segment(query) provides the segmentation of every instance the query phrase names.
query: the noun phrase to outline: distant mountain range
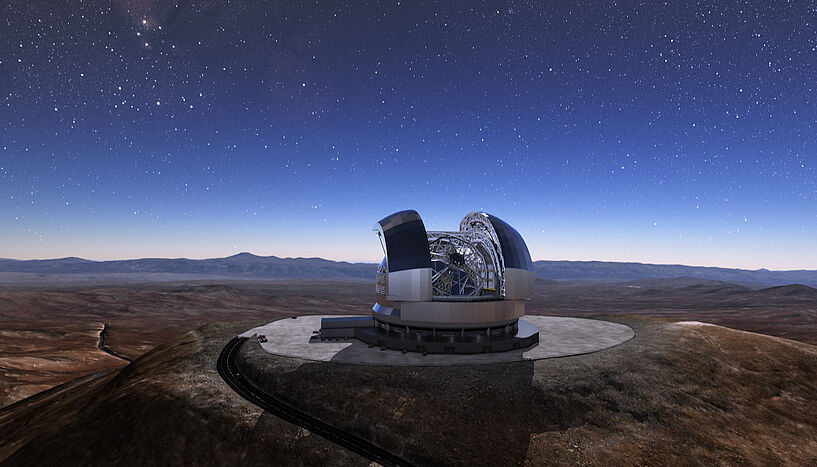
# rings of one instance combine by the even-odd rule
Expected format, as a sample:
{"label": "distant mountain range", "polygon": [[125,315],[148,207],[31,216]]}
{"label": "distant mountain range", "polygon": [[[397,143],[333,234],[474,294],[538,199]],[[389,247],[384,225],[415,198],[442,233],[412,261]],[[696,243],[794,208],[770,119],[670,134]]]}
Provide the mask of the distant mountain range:
{"label": "distant mountain range", "polygon": [[161,273],[168,274],[228,276],[239,278],[273,279],[294,278],[313,278],[343,280],[373,279],[377,265],[371,263],[352,263],[332,261],[319,258],[281,258],[273,256],[266,257],[258,256],[248,253],[241,253],[230,257],[198,260],[182,259],[146,259],[103,261],[92,261],[79,258],[67,258],[47,260],[28,260],[24,261],[0,259],[0,272],[14,272],[44,274],[85,274]]}
{"label": "distant mountain range", "polygon": [[[246,253],[241,253],[230,257],[198,260],[182,259],[148,259],[105,261],[92,261],[79,258],[67,258],[47,260],[16,260],[0,259],[0,272],[12,272],[42,274],[105,274],[152,273],[225,276],[240,278],[272,279],[309,278],[341,280],[373,280],[376,263],[352,263],[327,260],[319,258],[281,258],[273,256],[264,257]],[[772,271],[763,269],[751,270],[675,265],[664,265],[591,261],[535,261],[534,266],[537,278],[564,281],[581,281],[614,282],[644,279],[685,277],[730,282],[749,282],[773,285],[802,284],[817,287],[817,270]]]}
{"label": "distant mountain range", "polygon": [[751,282],[772,285],[803,284],[817,287],[817,270],[772,271],[764,269],[752,270],[676,265],[658,265],[654,264],[586,261],[535,261],[534,265],[536,277],[542,279],[611,282],[645,279],[687,277],[728,282]]}

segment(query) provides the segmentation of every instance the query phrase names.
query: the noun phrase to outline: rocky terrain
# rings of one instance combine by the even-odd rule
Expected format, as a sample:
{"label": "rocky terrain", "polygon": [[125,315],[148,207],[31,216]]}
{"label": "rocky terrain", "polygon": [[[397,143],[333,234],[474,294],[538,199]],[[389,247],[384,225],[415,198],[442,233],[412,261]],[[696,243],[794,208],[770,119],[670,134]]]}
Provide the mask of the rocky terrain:
{"label": "rocky terrain", "polygon": [[[372,283],[359,281],[292,280],[271,281],[214,279],[178,282],[146,282],[152,275],[141,275],[143,282],[123,281],[107,276],[95,276],[103,283],[89,282],[94,275],[79,281],[75,276],[54,274],[40,277],[29,275],[7,277],[0,288],[0,407],[72,379],[126,363],[98,349],[99,330],[108,323],[107,347],[131,359],[190,330],[211,322],[256,319],[268,321],[297,314],[367,314],[375,298]],[[528,313],[568,316],[617,315],[637,315],[701,321],[817,344],[817,290],[799,285],[766,288],[690,278],[641,280],[621,283],[596,283],[538,280],[534,297],[527,305]]]}
{"label": "rocky terrain", "polygon": [[[365,438],[419,465],[547,465],[788,464],[815,465],[817,452],[817,346],[695,322],[674,322],[665,319],[612,317],[636,330],[635,338],[615,348],[592,354],[533,362],[469,367],[422,368],[366,367],[318,363],[264,354],[253,340],[242,346],[240,365],[257,385],[315,416]],[[213,364],[220,349],[237,332],[254,326],[257,322],[208,325],[149,351],[131,365],[85,377],[0,409],[0,461],[10,465],[73,464],[163,465],[180,464],[368,465],[368,461],[339,448],[321,438],[259,410],[234,394],[220,379]]]}
{"label": "rocky terrain", "polygon": [[172,342],[158,347],[124,368],[109,370],[69,382],[0,410],[0,464],[7,465],[209,465],[267,464],[306,465],[366,465],[364,460],[332,443],[269,415],[235,395],[219,376],[214,363],[224,343],[234,334],[259,322],[246,322],[227,325],[211,325],[186,333]]}
{"label": "rocky terrain", "polygon": [[229,281],[134,283],[99,285],[66,285],[60,282],[0,290],[0,386],[0,407],[66,381],[104,369],[119,366],[126,363],[98,349],[99,333],[105,323],[109,324],[106,345],[120,354],[133,359],[159,344],[165,343],[182,334],[210,322],[258,319],[269,321],[294,314],[335,312],[340,313],[356,313],[370,308],[375,295],[371,284],[358,282],[310,281]]}
{"label": "rocky terrain", "polygon": [[743,330],[777,336],[817,345],[817,289],[797,284],[793,285],[769,287],[687,278],[652,279],[614,283],[596,283],[537,280],[534,297],[526,307],[534,314],[548,314],[566,316],[588,316],[600,314],[649,316],[701,321]]}

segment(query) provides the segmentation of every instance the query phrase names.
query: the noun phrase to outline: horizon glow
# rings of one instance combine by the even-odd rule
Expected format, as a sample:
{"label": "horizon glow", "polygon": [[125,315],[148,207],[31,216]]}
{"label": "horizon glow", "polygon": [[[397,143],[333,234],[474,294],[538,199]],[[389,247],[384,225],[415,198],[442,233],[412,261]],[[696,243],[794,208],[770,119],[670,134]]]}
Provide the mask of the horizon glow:
{"label": "horizon glow", "polygon": [[378,220],[399,209],[417,209],[429,230],[455,230],[464,214],[480,209],[498,216],[520,231],[535,260],[593,260],[781,270],[817,268],[817,28],[817,10],[805,3],[751,2],[735,5],[701,5],[624,2],[617,6],[564,2],[484,2],[478,5],[391,2],[366,5],[280,5],[238,1],[229,6],[168,4],[159,1],[44,5],[12,0],[0,52],[0,257],[16,259],[79,257],[96,260],[154,257],[217,258],[247,251],[258,255],[377,262],[383,254],[370,228]]}

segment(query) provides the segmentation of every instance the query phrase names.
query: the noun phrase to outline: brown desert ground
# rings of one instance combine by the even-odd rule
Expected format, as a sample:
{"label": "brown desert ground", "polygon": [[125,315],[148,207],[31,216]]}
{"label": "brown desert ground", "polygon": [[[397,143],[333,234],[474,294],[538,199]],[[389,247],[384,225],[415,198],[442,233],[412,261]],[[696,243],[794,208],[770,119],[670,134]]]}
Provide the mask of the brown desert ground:
{"label": "brown desert ground", "polygon": [[[75,378],[127,363],[98,349],[100,329],[108,323],[107,347],[131,360],[160,344],[207,323],[256,319],[270,321],[287,316],[303,314],[367,314],[375,299],[372,283],[310,280],[264,281],[187,278],[183,281],[156,282],[180,277],[171,275],[90,276],[21,274],[3,273],[0,277],[0,378],[0,407]],[[768,288],[749,287],[730,283],[681,278],[648,280],[607,284],[537,280],[535,296],[527,305],[527,313],[567,316],[636,315],[701,321],[817,345],[817,290],[797,285]]]}
{"label": "brown desert ground", "polygon": [[265,282],[257,281],[213,281],[108,284],[101,286],[65,284],[64,279],[58,282],[45,282],[0,290],[0,390],[0,407],[75,378],[128,363],[98,349],[99,334],[104,324],[108,324],[107,347],[132,360],[154,347],[210,322],[261,319],[269,321],[297,314],[334,313],[358,313],[371,307],[372,287],[369,283],[298,280]]}
{"label": "brown desert ground", "polygon": [[227,337],[260,322],[214,324],[184,334],[168,344],[160,346],[126,367],[111,369],[68,382],[0,410],[0,464],[6,465],[157,465],[293,465],[364,464],[361,458],[328,441],[270,415],[235,395],[216,372],[214,363]]}
{"label": "brown desert ground", "polygon": [[689,278],[653,279],[614,283],[594,283],[550,281],[537,279],[534,297],[527,307],[531,314],[549,314],[565,316],[618,315],[648,316],[700,321],[742,330],[765,334],[817,345],[817,289],[797,284],[784,286],[766,287],[756,284],[738,284]]}
{"label": "brown desert ground", "polygon": [[[331,424],[364,437],[417,465],[710,465],[715,464],[816,465],[817,453],[817,348],[808,344],[706,324],[637,317],[603,317],[632,326],[636,336],[622,345],[597,353],[532,362],[458,367],[368,367],[307,361],[264,354],[255,340],[246,342],[239,353],[242,372],[266,390]],[[155,348],[127,367],[103,371],[39,394],[0,410],[0,462],[16,465],[174,465],[178,464],[365,465],[369,462],[313,434],[270,415],[235,395],[217,374],[214,363],[221,348],[233,335],[264,321],[208,325]]]}

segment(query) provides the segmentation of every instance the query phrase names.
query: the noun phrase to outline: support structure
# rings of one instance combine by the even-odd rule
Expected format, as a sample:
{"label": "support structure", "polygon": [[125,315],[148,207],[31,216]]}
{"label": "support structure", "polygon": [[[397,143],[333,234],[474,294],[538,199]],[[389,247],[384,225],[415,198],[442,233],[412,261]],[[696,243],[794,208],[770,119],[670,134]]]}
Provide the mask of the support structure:
{"label": "support structure", "polygon": [[371,317],[329,318],[323,320],[318,339],[346,338],[353,337],[380,347],[427,353],[472,353],[504,351],[528,347],[538,342],[538,328],[520,319],[524,314],[524,303],[532,295],[534,279],[532,263],[526,244],[518,232],[499,218],[483,212],[472,212],[461,221],[459,231],[427,231],[417,211],[408,210],[395,213],[379,221],[374,228],[383,245],[386,255],[377,270],[376,283],[377,298]]}

